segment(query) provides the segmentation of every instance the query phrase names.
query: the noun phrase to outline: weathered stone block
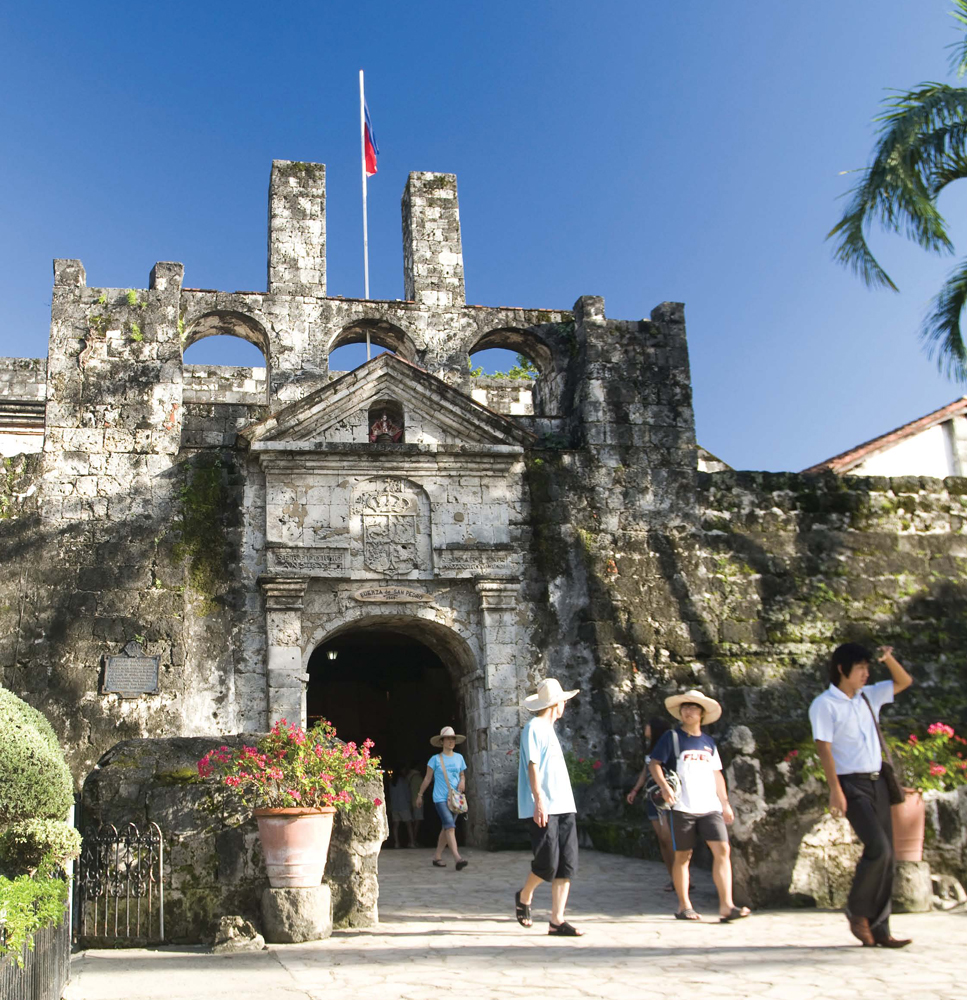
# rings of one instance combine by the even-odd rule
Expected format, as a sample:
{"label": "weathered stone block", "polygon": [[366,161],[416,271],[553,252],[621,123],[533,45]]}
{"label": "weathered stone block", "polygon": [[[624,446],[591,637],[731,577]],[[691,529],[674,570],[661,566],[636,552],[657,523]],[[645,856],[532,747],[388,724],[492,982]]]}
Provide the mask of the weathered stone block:
{"label": "weathered stone block", "polygon": [[265,939],[270,943],[294,943],[324,939],[331,936],[333,928],[331,891],[327,884],[309,888],[267,888],[262,892],[261,903]]}

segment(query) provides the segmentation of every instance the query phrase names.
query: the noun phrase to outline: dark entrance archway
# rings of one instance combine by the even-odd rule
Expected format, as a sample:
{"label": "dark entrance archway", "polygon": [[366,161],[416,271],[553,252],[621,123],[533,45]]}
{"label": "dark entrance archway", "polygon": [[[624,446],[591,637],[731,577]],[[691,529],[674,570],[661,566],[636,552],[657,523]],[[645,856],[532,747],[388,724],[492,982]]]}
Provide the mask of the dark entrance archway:
{"label": "dark entrance archway", "polygon": [[[446,664],[435,651],[415,637],[390,627],[351,629],[331,637],[315,649],[309,659],[306,704],[308,725],[324,717],[334,725],[341,740],[360,742],[372,738],[386,772],[415,766],[422,776],[433,751],[428,739],[446,725],[465,733],[460,702]],[[425,798],[424,819],[420,829],[420,842],[426,844],[434,843],[441,827],[428,792]]]}

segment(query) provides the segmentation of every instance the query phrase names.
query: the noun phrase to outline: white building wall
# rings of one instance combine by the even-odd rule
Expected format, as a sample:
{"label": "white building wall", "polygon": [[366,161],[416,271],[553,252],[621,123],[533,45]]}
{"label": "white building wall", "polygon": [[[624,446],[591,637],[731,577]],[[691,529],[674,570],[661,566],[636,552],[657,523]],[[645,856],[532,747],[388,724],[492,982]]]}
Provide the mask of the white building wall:
{"label": "white building wall", "polygon": [[849,475],[868,476],[923,476],[943,478],[961,474],[952,445],[950,421],[937,425],[870,456],[848,472]]}

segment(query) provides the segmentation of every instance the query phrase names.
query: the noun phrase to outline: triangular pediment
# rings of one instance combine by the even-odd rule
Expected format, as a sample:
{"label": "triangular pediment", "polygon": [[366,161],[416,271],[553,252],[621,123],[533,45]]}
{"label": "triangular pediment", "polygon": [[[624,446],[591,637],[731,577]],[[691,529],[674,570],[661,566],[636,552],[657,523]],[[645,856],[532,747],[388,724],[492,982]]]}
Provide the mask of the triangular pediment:
{"label": "triangular pediment", "polygon": [[484,406],[435,376],[387,352],[297,401],[283,407],[265,419],[241,430],[239,437],[254,449],[270,448],[274,450],[288,443],[301,449],[314,443],[328,447],[369,443],[369,411],[387,400],[402,409],[404,443],[443,446],[522,446],[534,440],[534,436],[510,419]]}

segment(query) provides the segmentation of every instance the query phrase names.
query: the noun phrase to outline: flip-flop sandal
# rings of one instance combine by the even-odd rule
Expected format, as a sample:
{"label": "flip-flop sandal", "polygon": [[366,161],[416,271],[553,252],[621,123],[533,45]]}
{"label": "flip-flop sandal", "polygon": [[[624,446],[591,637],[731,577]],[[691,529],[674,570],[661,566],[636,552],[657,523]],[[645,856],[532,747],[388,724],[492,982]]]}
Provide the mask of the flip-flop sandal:
{"label": "flip-flop sandal", "polygon": [[432,864],[434,867],[445,868],[447,863],[441,860],[433,859]]}
{"label": "flip-flop sandal", "polygon": [[741,908],[733,906],[728,915],[724,916],[720,916],[720,922],[724,923],[728,923],[736,920],[745,918],[751,916],[751,910],[747,907],[743,907]]}
{"label": "flip-flop sandal", "polygon": [[529,904],[523,904],[520,898],[520,890],[515,893],[515,913],[517,921],[521,926],[529,928],[533,925],[531,914],[531,908]]}
{"label": "flip-flop sandal", "polygon": [[455,867],[457,871],[461,871],[466,868],[469,862],[465,859],[462,859],[456,863]]}
{"label": "flip-flop sandal", "polygon": [[675,918],[679,920],[701,921],[701,915],[691,907],[682,910],[675,913]]}
{"label": "flip-flop sandal", "polygon": [[569,937],[576,937],[583,936],[584,932],[576,928],[566,921],[558,925],[549,922],[549,927],[548,934],[551,935]]}

